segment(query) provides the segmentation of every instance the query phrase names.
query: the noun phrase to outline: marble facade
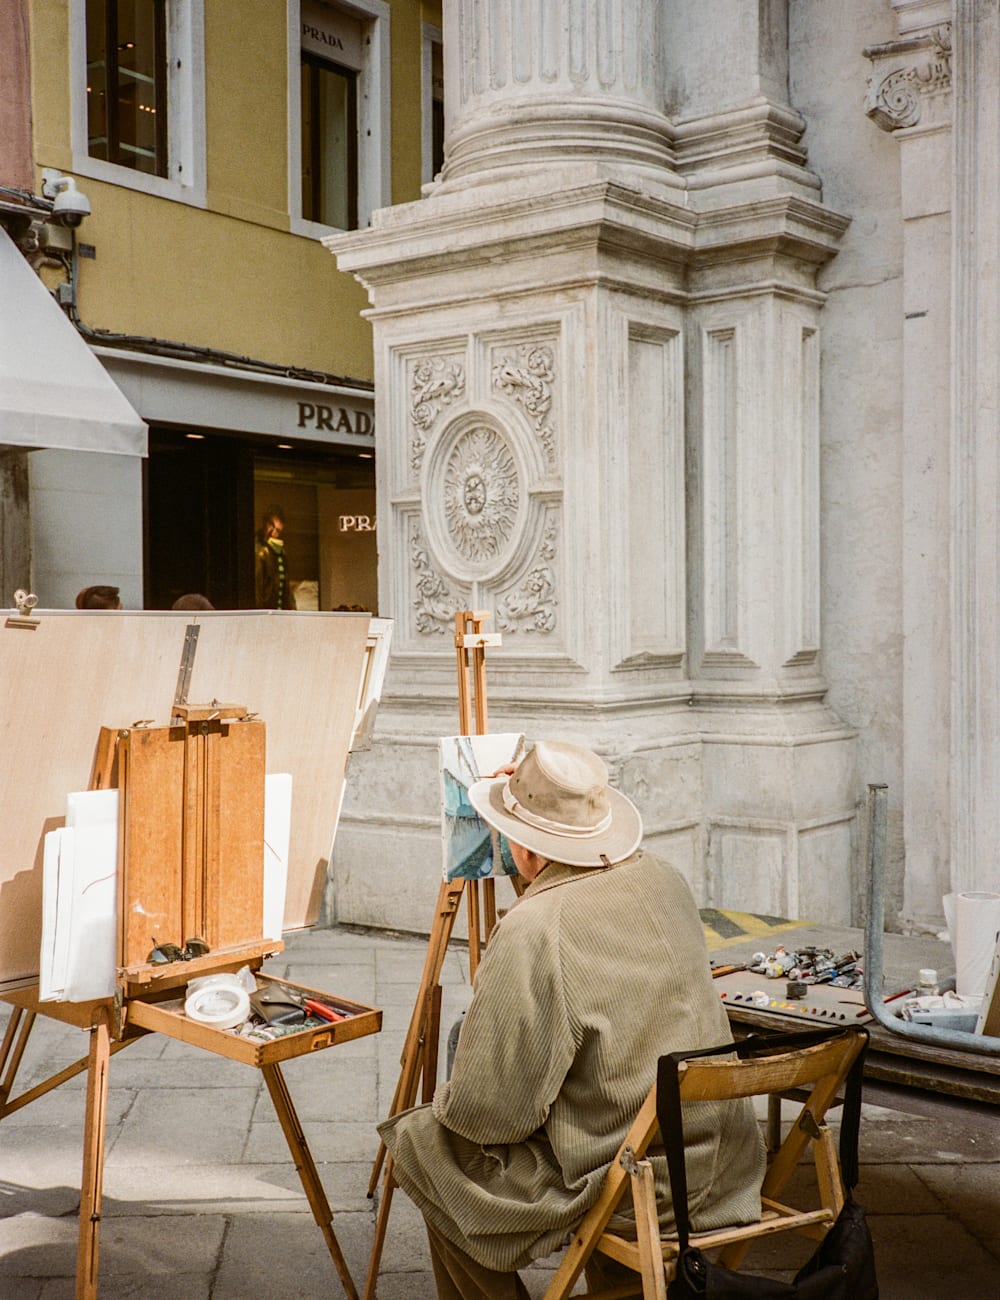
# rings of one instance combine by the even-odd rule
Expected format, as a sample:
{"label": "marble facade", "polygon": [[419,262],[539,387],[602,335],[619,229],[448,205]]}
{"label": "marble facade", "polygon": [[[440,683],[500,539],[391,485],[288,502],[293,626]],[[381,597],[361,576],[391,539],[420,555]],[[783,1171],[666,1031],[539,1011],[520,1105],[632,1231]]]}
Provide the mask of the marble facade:
{"label": "marble facade", "polygon": [[[392,663],[373,750],[355,761],[335,854],[330,903],[339,920],[425,931],[440,857],[435,738],[456,728],[453,613],[462,608],[490,610],[504,645],[487,657],[492,726],[587,741],[605,755],[615,780],[642,808],[649,843],[677,863],[703,904],[849,923],[859,915],[864,782],[891,784],[892,913],[899,924],[932,924],[947,887],[996,887],[996,671],[996,536],[996,348],[996,272],[984,231],[996,227],[996,122],[982,102],[996,36],[996,3],[954,0],[970,82],[953,105],[952,22],[948,6],[917,0],[831,6],[684,0],[445,0],[446,166],[422,201],[375,212],[370,229],[325,242],[369,291],[376,361],[381,614],[396,619]],[[974,150],[987,182],[953,190],[961,148]],[[972,351],[963,367],[952,363],[957,338]]]}

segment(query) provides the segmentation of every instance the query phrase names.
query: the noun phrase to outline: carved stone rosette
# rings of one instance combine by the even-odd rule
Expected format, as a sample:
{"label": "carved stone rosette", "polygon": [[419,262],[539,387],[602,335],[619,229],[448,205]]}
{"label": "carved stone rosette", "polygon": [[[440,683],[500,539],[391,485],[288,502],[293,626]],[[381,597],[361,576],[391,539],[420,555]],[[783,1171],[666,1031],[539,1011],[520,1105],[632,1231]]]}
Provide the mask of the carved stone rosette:
{"label": "carved stone rosette", "polygon": [[454,546],[464,559],[476,565],[492,565],[503,557],[516,520],[520,498],[519,474],[510,447],[497,430],[485,424],[477,424],[465,430],[455,441],[445,463],[443,481],[443,508],[449,536]]}
{"label": "carved stone rosette", "polygon": [[527,343],[501,355],[492,367],[492,382],[495,390],[522,406],[527,413],[542,445],[547,467],[552,470],[556,464],[555,430],[550,420],[553,403],[553,388],[555,377],[555,362],[553,348],[545,344]]}

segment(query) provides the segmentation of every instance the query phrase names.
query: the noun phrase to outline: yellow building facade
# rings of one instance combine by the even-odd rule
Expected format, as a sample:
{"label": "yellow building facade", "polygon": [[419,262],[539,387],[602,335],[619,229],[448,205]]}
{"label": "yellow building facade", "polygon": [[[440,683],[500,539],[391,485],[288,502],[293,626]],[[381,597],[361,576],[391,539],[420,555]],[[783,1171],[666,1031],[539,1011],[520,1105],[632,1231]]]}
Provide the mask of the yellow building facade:
{"label": "yellow building facade", "polygon": [[[376,605],[372,353],[364,293],[352,276],[338,272],[318,239],[334,231],[364,226],[374,209],[418,197],[440,148],[440,7],[415,0],[252,0],[24,0],[35,194],[90,206],[77,222],[43,235],[32,264],[149,430],[147,458],[43,446],[29,454],[33,579],[43,605],[65,605],[88,582],[118,585],[126,607],[168,608],[177,597],[196,590],[218,607]],[[277,598],[262,573],[278,553],[284,590]]]}

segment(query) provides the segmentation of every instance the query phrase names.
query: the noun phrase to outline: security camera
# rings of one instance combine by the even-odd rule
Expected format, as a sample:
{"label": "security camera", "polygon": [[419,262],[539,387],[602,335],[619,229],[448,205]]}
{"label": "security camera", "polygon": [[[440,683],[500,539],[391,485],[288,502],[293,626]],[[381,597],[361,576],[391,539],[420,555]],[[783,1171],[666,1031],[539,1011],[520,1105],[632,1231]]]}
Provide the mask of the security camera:
{"label": "security camera", "polygon": [[53,216],[60,223],[69,227],[78,227],[86,216],[91,214],[91,204],[86,195],[76,189],[76,182],[71,178],[63,178],[63,187],[56,196],[53,207]]}
{"label": "security camera", "polygon": [[60,224],[69,227],[78,227],[86,216],[90,215],[92,209],[89,199],[76,188],[76,181],[72,178],[47,170],[43,175],[42,191],[45,196],[53,199],[52,218]]}

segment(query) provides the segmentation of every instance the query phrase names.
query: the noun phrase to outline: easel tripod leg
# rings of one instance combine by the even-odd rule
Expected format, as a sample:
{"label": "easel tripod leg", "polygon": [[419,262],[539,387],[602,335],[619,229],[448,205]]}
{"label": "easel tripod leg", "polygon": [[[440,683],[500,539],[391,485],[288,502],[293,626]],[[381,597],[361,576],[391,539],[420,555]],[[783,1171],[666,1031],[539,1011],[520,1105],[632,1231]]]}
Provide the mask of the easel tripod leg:
{"label": "easel tripod leg", "polygon": [[110,1034],[107,1013],[102,1011],[90,1031],[85,1128],[75,1295],[77,1300],[96,1300],[105,1140],[110,1048]]}
{"label": "easel tripod leg", "polygon": [[358,1300],[358,1295],[332,1225],[333,1215],[282,1073],[277,1063],[261,1067],[266,1084],[316,1222],[323,1234],[344,1290],[350,1300]]}
{"label": "easel tripod leg", "polygon": [[0,1118],[3,1115],[14,1084],[14,1080],[25,1050],[35,1019],[35,1012],[26,1012],[20,1007],[14,1007],[7,1026],[0,1052]]}
{"label": "easel tripod leg", "polygon": [[386,1236],[393,1192],[396,1186],[393,1174],[393,1160],[390,1154],[386,1159],[381,1198],[377,1215],[375,1233],[366,1282],[363,1300],[375,1300],[379,1269]]}

